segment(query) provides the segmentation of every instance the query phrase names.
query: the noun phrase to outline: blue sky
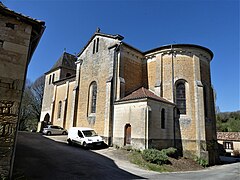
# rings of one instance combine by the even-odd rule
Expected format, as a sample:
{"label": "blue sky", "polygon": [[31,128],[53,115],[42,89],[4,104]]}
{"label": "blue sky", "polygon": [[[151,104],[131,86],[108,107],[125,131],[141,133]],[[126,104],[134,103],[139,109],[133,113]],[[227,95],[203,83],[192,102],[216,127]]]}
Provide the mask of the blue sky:
{"label": "blue sky", "polygon": [[96,30],[97,26],[101,28],[101,32],[112,34],[120,34],[124,36],[124,41],[143,51],[158,47],[166,44],[179,43],[195,44],[207,47],[213,51],[214,57],[211,63],[211,78],[213,86],[217,93],[217,106],[219,106],[221,112],[240,110],[240,106],[239,41],[239,5],[239,0],[144,0],[84,0],[1,0],[7,7],[13,10],[46,22],[46,29],[42,38],[32,58],[29,68],[27,77],[32,81],[49,70],[64,51],[65,47],[67,52],[74,54],[79,52]]}

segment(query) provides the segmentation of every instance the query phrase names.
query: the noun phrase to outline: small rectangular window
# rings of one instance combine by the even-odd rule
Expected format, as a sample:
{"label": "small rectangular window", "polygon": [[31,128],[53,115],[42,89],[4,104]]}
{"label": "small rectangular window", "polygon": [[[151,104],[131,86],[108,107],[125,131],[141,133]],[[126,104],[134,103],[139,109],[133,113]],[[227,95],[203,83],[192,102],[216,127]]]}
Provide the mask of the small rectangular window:
{"label": "small rectangular window", "polygon": [[96,51],[97,52],[98,52],[99,44],[99,38],[97,38]]}
{"label": "small rectangular window", "polygon": [[165,129],[165,109],[163,108],[161,112],[161,128],[164,129]]}
{"label": "small rectangular window", "polygon": [[3,46],[4,41],[2,40],[0,40],[0,47],[4,47]]}
{"label": "small rectangular window", "polygon": [[95,46],[96,40],[94,40],[93,45],[93,55],[95,52]]}
{"label": "small rectangular window", "polygon": [[223,142],[223,145],[225,149],[229,149],[233,150],[233,142]]}
{"label": "small rectangular window", "polygon": [[6,27],[10,28],[14,30],[15,29],[15,25],[11,23],[6,23]]}

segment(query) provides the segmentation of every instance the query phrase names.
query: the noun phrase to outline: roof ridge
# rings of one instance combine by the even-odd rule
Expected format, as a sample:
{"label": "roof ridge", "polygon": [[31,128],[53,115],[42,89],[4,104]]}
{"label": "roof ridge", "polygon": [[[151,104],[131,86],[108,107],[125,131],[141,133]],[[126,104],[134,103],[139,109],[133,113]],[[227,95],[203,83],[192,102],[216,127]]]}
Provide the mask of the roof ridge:
{"label": "roof ridge", "polygon": [[76,67],[75,68],[75,64],[74,62],[76,61],[77,57],[74,55],[67,52],[63,52],[61,55],[52,67],[47,73],[54,70],[58,68],[64,67],[66,68],[75,69]]}
{"label": "roof ridge", "polygon": [[7,8],[2,2],[1,0],[0,2],[0,6],[4,7],[2,8]]}
{"label": "roof ridge", "polygon": [[77,52],[77,56],[80,56],[90,43],[95,37],[95,36],[99,35],[100,36],[111,38],[116,39],[120,41],[121,41],[125,38],[121,35],[119,34],[112,35],[114,34],[109,34],[101,32],[99,31],[101,30],[98,30],[94,32],[94,33],[90,38],[83,48],[81,50],[78,54]]}
{"label": "roof ridge", "polygon": [[142,88],[143,92],[146,97],[149,97],[147,94],[145,90],[146,90],[143,86]]}
{"label": "roof ridge", "polygon": [[172,104],[175,105],[175,104],[162,97],[157,95],[153,92],[152,92],[148,89],[143,86],[139,88],[133,91],[133,92],[119,100],[120,101],[136,100],[137,99],[147,98],[159,101],[166,103]]}

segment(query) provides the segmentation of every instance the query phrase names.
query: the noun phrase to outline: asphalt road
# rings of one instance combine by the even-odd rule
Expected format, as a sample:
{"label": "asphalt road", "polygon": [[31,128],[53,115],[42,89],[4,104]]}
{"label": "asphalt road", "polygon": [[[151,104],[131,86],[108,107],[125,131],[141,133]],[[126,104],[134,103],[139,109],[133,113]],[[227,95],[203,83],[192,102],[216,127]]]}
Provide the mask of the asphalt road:
{"label": "asphalt road", "polygon": [[104,179],[108,180],[119,179],[143,179],[136,175],[130,173],[121,169],[115,164],[113,160],[99,154],[93,152],[89,150],[85,150],[79,147],[74,146],[70,146],[64,143],[56,142],[36,133],[31,133],[19,132],[18,135],[16,153],[14,167],[14,173],[20,172],[24,172],[26,178],[32,180],[30,179],[53,180],[65,180],[69,179],[73,180],[84,179]]}
{"label": "asphalt road", "polygon": [[41,179],[42,180],[61,180],[97,179],[112,180],[119,179],[123,180],[128,179],[152,179],[175,180],[186,180],[190,179],[199,180],[240,180],[240,163],[212,167],[202,171],[173,173],[158,173],[141,169],[128,162],[114,158],[114,154],[111,149],[95,150],[96,151],[86,150],[79,147],[69,146],[65,143],[55,141],[36,133],[31,133],[19,132],[18,136],[16,154],[14,166],[14,175],[20,172],[24,172],[25,178],[29,180]]}

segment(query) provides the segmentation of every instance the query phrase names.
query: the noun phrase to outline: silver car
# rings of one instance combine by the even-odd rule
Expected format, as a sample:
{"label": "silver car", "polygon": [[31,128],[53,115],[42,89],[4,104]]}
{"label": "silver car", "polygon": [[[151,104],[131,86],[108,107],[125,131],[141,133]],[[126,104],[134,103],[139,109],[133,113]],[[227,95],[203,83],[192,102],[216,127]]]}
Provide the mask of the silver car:
{"label": "silver car", "polygon": [[67,130],[59,126],[51,125],[47,125],[47,127],[45,128],[43,128],[43,134],[49,135],[60,134],[66,135],[67,134]]}

